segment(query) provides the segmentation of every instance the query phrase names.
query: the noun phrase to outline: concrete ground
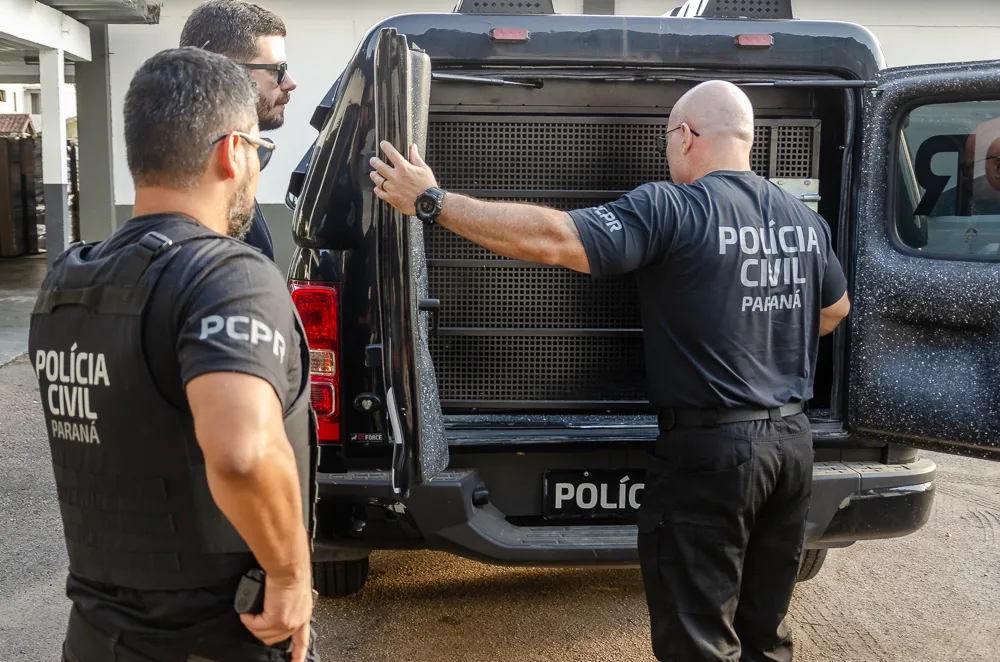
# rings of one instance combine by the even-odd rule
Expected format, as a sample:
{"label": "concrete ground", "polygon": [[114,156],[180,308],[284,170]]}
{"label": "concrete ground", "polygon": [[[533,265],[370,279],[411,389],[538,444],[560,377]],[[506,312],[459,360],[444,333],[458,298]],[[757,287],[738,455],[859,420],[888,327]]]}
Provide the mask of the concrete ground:
{"label": "concrete ground", "polygon": [[27,350],[27,332],[30,314],[35,302],[38,290],[46,273],[46,259],[44,254],[21,258],[0,258],[0,367]]}
{"label": "concrete ground", "polygon": [[[555,570],[490,567],[435,552],[376,553],[370,583],[358,597],[336,601],[321,600],[317,615],[323,660],[361,662],[651,660],[647,617],[639,573],[635,570]],[[798,587],[790,612],[796,638],[796,661],[813,662],[1000,662],[1000,464],[933,454],[940,467],[938,494],[932,519],[921,531],[905,538],[864,543],[832,553],[819,577]],[[0,660],[31,662],[57,659],[69,604],[63,594],[66,561],[37,389],[27,360],[21,357],[0,370]]]}

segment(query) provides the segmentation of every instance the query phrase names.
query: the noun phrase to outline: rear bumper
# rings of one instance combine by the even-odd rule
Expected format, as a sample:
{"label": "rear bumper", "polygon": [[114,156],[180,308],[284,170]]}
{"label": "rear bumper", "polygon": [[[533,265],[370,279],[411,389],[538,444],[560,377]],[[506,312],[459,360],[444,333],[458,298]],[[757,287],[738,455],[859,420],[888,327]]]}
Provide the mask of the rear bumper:
{"label": "rear bumper", "polygon": [[[635,525],[602,526],[586,525],[545,526],[516,526],[507,521],[503,513],[490,503],[474,506],[473,492],[484,484],[476,469],[445,472],[423,485],[414,487],[407,500],[392,505],[392,511],[422,536],[421,546],[447,551],[486,562],[514,565],[633,565],[637,563]],[[912,463],[892,465],[842,462],[817,463],[814,468],[812,498],[806,529],[806,547],[836,547],[860,540],[897,537],[912,533],[924,525],[929,517],[934,491],[935,464],[923,458]],[[322,503],[390,503],[394,501],[388,472],[350,472],[342,474],[320,474],[319,495]],[[394,547],[383,536],[377,544],[360,535],[349,540],[317,540],[318,545],[330,547]]]}

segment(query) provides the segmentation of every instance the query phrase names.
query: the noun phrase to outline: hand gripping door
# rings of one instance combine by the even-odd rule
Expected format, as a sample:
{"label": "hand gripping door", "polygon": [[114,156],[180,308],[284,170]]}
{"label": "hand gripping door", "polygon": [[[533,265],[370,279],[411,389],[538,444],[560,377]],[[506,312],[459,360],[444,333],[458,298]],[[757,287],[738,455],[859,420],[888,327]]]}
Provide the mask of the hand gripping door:
{"label": "hand gripping door", "polygon": [[[422,483],[442,471],[448,464],[448,452],[434,368],[428,347],[428,313],[421,311],[421,305],[428,297],[422,221],[402,214],[373,196],[377,205],[379,260],[379,288],[383,353],[383,371],[387,394],[386,409],[393,452],[392,477],[394,491],[405,498],[412,482]],[[416,143],[425,154],[431,73],[430,58],[394,29],[381,29],[376,46],[375,71],[376,150],[383,161],[389,161],[377,144],[386,139],[402,154],[408,154],[410,144]]]}
{"label": "hand gripping door", "polygon": [[865,90],[863,150],[858,169],[860,179],[854,272],[854,308],[849,318],[851,338],[848,391],[848,425],[852,433],[878,441],[1000,460],[1000,60],[884,70],[874,89]]}

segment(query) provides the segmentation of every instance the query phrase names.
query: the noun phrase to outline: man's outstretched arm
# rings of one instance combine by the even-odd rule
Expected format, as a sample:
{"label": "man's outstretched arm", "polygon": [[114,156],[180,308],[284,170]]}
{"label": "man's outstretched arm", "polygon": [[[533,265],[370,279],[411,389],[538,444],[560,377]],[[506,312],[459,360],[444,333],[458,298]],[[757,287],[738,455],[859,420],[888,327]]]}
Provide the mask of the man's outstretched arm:
{"label": "man's outstretched arm", "polygon": [[[442,211],[436,222],[454,232],[505,257],[539,263],[562,266],[581,272],[590,273],[591,267],[574,220],[568,213],[534,205],[482,201],[449,192],[444,198]],[[415,145],[410,147],[410,160],[405,159],[391,144],[384,141],[380,145],[393,165],[374,158],[370,161],[375,169],[371,174],[377,196],[406,215],[415,216],[414,202],[419,195],[437,184],[433,173],[420,156]]]}

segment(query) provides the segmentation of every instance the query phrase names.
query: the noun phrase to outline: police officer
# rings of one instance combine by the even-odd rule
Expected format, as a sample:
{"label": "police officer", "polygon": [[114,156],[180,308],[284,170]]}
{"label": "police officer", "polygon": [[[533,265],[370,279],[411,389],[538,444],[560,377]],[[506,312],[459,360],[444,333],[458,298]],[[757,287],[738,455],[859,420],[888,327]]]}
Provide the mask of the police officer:
{"label": "police officer", "polygon": [[[188,18],[182,30],[179,45],[197,47],[227,56],[247,69],[257,86],[257,111],[259,130],[270,131],[280,128],[284,122],[284,113],[292,92],[297,86],[288,70],[285,44],[286,28],[281,18],[272,12],[257,5],[243,0],[209,0],[197,6]],[[244,241],[274,261],[274,249],[271,233],[259,204],[254,200],[254,217]]]}
{"label": "police officer", "polygon": [[[29,350],[39,380],[69,560],[67,593],[72,603],[63,659],[73,662],[269,661],[307,658],[312,608],[309,535],[311,454],[314,425],[309,407],[308,350],[283,278],[273,264],[239,240],[247,231],[260,165],[268,159],[272,145],[259,137],[253,85],[243,69],[223,56],[192,48],[161,52],[144,63],[133,77],[123,108],[128,165],[135,184],[134,217],[103,242],[76,246],[61,255],[44,282],[31,319]],[[233,601],[241,576],[257,567],[266,572],[263,613],[238,615]]]}
{"label": "police officer", "polygon": [[438,223],[479,244],[511,258],[564,266],[599,277],[635,272],[641,302],[651,402],[660,408],[660,435],[650,462],[639,520],[639,548],[656,657],[671,661],[791,660],[792,646],[784,618],[797,575],[812,477],[812,437],[802,404],[812,397],[819,336],[832,332],[849,310],[844,273],[832,249],[829,225],[800,201],[750,171],[754,111],[748,98],[731,83],[712,81],[693,88],[674,106],[668,121],[667,154],[673,183],[649,183],[606,205],[567,213],[535,206],[480,201],[438,189],[435,178],[412,145],[408,161],[386,142],[381,145],[392,165],[373,158],[375,193],[404,213]]}

